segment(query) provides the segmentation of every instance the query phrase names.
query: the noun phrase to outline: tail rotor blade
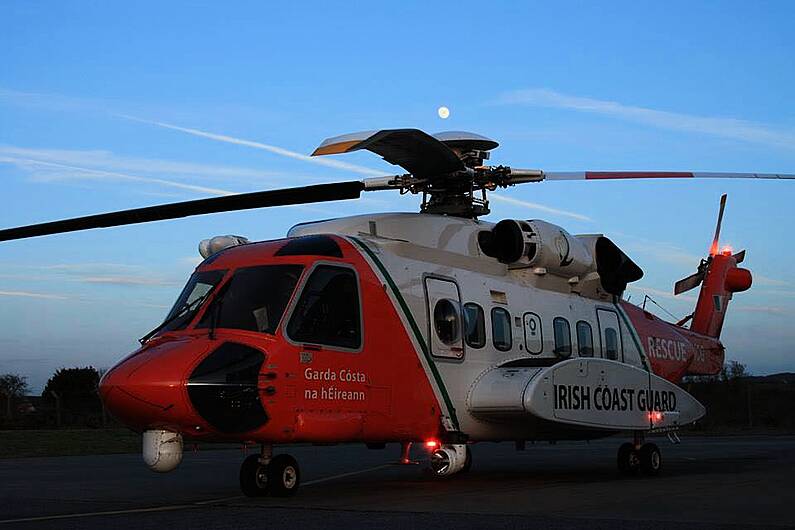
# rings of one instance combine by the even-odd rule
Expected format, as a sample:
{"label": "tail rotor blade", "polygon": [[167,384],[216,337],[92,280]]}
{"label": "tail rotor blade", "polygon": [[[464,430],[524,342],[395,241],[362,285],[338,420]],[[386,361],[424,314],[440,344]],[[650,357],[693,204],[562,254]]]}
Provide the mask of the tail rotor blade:
{"label": "tail rotor blade", "polygon": [[674,289],[674,294],[678,295],[688,291],[700,285],[703,280],[705,276],[703,272],[699,271],[691,275],[676,282]]}
{"label": "tail rotor blade", "polygon": [[721,196],[719,213],[717,222],[715,234],[710,248],[709,255],[713,256],[719,253],[719,238],[721,227],[723,217],[727,198],[727,194],[724,194]]}

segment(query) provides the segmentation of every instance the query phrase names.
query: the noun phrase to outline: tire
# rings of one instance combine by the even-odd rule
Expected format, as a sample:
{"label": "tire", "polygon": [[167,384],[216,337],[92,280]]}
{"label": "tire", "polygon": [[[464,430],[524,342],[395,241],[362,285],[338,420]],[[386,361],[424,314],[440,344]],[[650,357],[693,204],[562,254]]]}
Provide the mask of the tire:
{"label": "tire", "polygon": [[640,456],[638,452],[635,448],[634,444],[630,443],[624,443],[619,448],[617,456],[617,463],[620,473],[624,475],[636,475],[640,467]]}
{"label": "tire", "polygon": [[268,467],[259,461],[260,455],[249,455],[243,462],[240,469],[239,480],[241,490],[243,494],[249,497],[261,497],[267,495],[269,487]]}
{"label": "tire", "polygon": [[640,463],[640,467],[643,474],[649,476],[658,476],[662,467],[662,459],[660,450],[656,444],[652,443],[647,443],[642,446],[639,452]]}
{"label": "tire", "polygon": [[283,454],[275,456],[268,465],[267,473],[268,493],[273,496],[280,497],[286,497],[294,495],[298,490],[300,483],[300,469],[296,460],[290,455]]}

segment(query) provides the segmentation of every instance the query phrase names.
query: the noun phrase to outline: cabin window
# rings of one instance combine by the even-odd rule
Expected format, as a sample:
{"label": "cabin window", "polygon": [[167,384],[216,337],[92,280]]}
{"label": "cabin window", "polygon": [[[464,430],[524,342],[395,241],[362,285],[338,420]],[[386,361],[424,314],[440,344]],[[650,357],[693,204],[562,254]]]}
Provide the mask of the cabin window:
{"label": "cabin window", "polygon": [[569,321],[561,317],[557,317],[553,321],[554,345],[555,343],[554,353],[560,357],[569,357],[572,353],[571,333]]}
{"label": "cabin window", "polygon": [[482,307],[475,303],[466,303],[464,306],[465,336],[467,345],[474,348],[481,348],[485,346],[486,342],[485,319],[484,311]]}
{"label": "cabin window", "polygon": [[268,265],[237,269],[225,285],[221,286],[212,303],[205,312],[197,328],[207,328],[212,327],[245,330],[273,334],[277,328],[303,269],[302,265]]}
{"label": "cabin window", "polygon": [[581,357],[593,357],[594,353],[592,327],[588,322],[583,321],[579,321],[576,326],[578,347],[578,355]]}
{"label": "cabin window", "polygon": [[605,350],[606,358],[612,360],[618,360],[618,335],[617,331],[613,328],[605,328]]}
{"label": "cabin window", "polygon": [[507,310],[503,308],[493,308],[491,312],[492,328],[492,339],[495,348],[501,351],[509,351],[512,347],[512,340],[511,317]]}
{"label": "cabin window", "polygon": [[434,323],[434,328],[439,339],[446,345],[452,345],[460,341],[460,337],[461,323],[458,303],[446,298],[443,298],[438,300],[434,307],[433,315]]}
{"label": "cabin window", "polygon": [[361,348],[361,323],[360,302],[356,275],[352,269],[327,265],[320,265],[314,269],[304,287],[287,328],[287,334],[293,341],[333,346],[351,349]]}

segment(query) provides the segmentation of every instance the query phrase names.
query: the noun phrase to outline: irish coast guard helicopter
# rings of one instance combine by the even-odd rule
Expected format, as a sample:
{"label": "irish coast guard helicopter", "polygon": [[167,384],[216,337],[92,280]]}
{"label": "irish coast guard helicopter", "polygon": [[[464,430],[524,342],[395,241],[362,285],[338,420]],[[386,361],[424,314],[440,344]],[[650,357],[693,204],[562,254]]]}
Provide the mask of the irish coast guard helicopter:
{"label": "irish coast guard helicopter", "polygon": [[402,462],[408,462],[411,443],[427,446],[432,471],[441,478],[466,471],[472,462],[468,444],[484,441],[514,441],[519,449],[529,440],[587,440],[624,432],[631,439],[618,448],[617,464],[622,473],[658,474],[663,464],[659,447],[645,439],[651,433],[671,432],[704,416],[706,408],[676,384],[683,376],[718,374],[725,360],[720,334],[731,297],[751,287],[751,272],[739,266],[746,253],[719,249],[719,234],[726,199],[722,198],[714,240],[696,273],[676,283],[675,294],[701,287],[692,315],[677,323],[666,322],[621,298],[627,284],[641,278],[644,272],[605,235],[572,235],[563,228],[541,220],[505,219],[495,224],[477,220],[489,212],[488,191],[517,184],[570,179],[683,178],[791,178],[795,175],[722,173],[604,172],[558,173],[483,165],[498,142],[473,133],[451,132],[430,135],[413,128],[349,134],[324,141],[313,154],[328,155],[367,149],[407,172],[394,176],[195,200],[2,230],[0,241],[237,210],[358,198],[363,191],[391,190],[422,195],[421,212],[361,215],[295,225],[282,240],[251,242],[240,236],[218,236],[200,243],[201,262],[163,323],[141,339],[141,347],[114,366],[102,379],[99,392],[109,412],[143,436],[143,458],[152,471],[168,472],[181,463],[184,440],[259,443],[261,451],[243,461],[239,477],[245,495],[294,495],[300,484],[299,465],[292,456],[272,452],[277,444],[359,442],[376,449],[391,441],[402,443]]}

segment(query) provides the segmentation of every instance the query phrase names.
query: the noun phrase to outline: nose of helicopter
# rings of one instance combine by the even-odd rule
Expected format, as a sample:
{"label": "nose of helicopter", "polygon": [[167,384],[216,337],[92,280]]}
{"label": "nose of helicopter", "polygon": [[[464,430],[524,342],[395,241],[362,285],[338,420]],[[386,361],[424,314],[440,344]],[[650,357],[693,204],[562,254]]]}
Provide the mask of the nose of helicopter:
{"label": "nose of helicopter", "polygon": [[145,348],[120,362],[103,377],[99,386],[100,395],[107,410],[124,424],[139,430],[163,429],[195,435],[216,433],[235,433],[251,431],[263,426],[269,418],[259,397],[259,373],[267,355],[261,349],[234,342],[212,341],[194,338],[161,342]]}
{"label": "nose of helicopter", "polygon": [[207,347],[199,348],[185,341],[172,341],[145,348],[121,361],[102,377],[99,386],[99,393],[105,407],[112,415],[125,424],[136,429],[169,428],[177,429],[190,419],[190,408],[185,396],[185,375],[191,364],[206,351]]}

